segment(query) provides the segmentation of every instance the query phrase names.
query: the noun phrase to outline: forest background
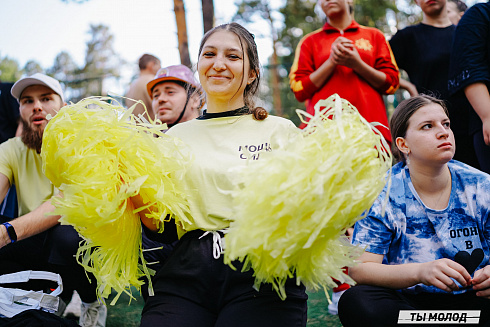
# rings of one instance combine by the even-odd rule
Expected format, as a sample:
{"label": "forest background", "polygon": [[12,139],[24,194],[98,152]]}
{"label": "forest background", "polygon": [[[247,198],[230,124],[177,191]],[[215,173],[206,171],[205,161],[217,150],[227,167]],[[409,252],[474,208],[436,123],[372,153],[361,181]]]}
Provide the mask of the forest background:
{"label": "forest background", "polygon": [[[165,20],[163,29],[175,29],[173,36],[163,36],[152,23],[136,11],[127,25],[133,20],[139,24],[134,32],[150,38],[150,43],[174,44],[173,49],[159,53],[152,53],[161,59],[163,66],[181,63],[194,68],[196,56],[189,49],[189,40],[199,40],[205,32],[214,26],[231,21],[235,21],[247,27],[256,37],[263,67],[263,80],[260,98],[264,107],[272,113],[299,122],[295,112],[297,108],[304,109],[304,104],[297,102],[289,87],[288,75],[294,58],[295,49],[300,39],[305,35],[322,27],[326,18],[315,0],[240,0],[233,3],[229,0],[181,0],[161,0],[159,8],[151,8],[150,0],[141,0],[137,2],[140,7],[148,2],[148,10],[168,12],[172,11],[173,20]],[[31,58],[24,62],[13,54],[3,54],[0,47],[0,82],[14,82],[22,76],[42,72],[54,77],[63,83],[68,101],[75,102],[87,96],[100,95],[108,95],[117,98],[125,93],[130,83],[138,74],[136,58],[127,59],[114,46],[116,39],[125,37],[114,32],[104,20],[104,15],[96,12],[98,6],[111,0],[50,0],[64,5],[63,10],[70,13],[85,6],[92,6],[95,19],[87,20],[85,47],[84,52],[83,63],[74,59],[74,54],[68,49],[61,50],[53,57],[51,65],[39,62],[35,55],[46,49],[33,49]],[[354,17],[360,24],[377,28],[383,32],[388,40],[399,29],[419,22],[422,18],[420,9],[413,0],[354,0]],[[385,97],[388,111],[392,111],[395,102],[408,95],[400,92],[396,95]],[[37,24],[55,24],[56,17],[40,17],[39,21],[29,22],[34,29]],[[57,48],[55,35],[47,35],[47,47]],[[168,63],[166,59],[171,52],[177,50],[179,58]],[[196,13],[201,14],[202,28],[196,28]],[[29,10],[29,0],[20,0],[15,2]],[[133,47],[133,51],[139,51],[139,55],[149,51],[145,49],[134,49],[133,44],[127,44],[123,47]],[[120,6],[122,11],[124,0],[114,0],[113,6]],[[60,32],[70,32],[70,26],[58,26]],[[0,40],[0,44],[13,45],[11,40]],[[22,11],[16,18],[24,25]],[[467,5],[473,5],[477,0],[467,0]],[[16,42],[30,42],[26,34],[27,41],[17,38]],[[227,14],[223,14],[224,7],[228,8]],[[29,37],[35,37],[35,29]],[[186,6],[191,5],[190,11]]]}

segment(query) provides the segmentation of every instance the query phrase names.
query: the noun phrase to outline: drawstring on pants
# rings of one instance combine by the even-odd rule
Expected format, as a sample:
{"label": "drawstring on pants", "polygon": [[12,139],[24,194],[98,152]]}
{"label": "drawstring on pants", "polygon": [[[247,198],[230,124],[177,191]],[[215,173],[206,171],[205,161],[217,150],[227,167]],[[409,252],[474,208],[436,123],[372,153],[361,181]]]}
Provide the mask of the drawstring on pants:
{"label": "drawstring on pants", "polygon": [[198,238],[200,239],[209,234],[210,232],[213,236],[213,255],[214,259],[219,259],[222,253],[224,253],[224,240],[221,236],[219,232],[223,232],[224,234],[224,231],[206,231]]}

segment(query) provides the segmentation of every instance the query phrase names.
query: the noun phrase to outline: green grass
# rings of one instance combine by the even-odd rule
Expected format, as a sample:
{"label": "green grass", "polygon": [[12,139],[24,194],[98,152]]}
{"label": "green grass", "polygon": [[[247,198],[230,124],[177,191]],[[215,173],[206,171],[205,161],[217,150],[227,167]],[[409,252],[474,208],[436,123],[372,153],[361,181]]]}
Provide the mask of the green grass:
{"label": "green grass", "polygon": [[339,319],[337,315],[332,315],[328,313],[328,302],[324,292],[320,291],[318,292],[308,292],[309,299],[308,300],[308,315],[307,326],[310,327],[318,326],[327,327],[340,327],[342,326]]}
{"label": "green grass", "polygon": [[132,300],[130,301],[130,297],[125,293],[121,295],[117,302],[113,307],[110,303],[116,294],[113,292],[106,303],[108,308],[108,315],[106,325],[106,327],[135,327],[139,326],[141,316],[142,308],[143,310],[144,300],[136,289],[132,289],[132,293],[136,300]]}
{"label": "green grass", "polygon": [[[139,326],[141,312],[143,307],[143,300],[137,291],[133,290],[133,295],[137,298],[128,305],[130,297],[124,293],[113,307],[109,304],[115,295],[114,292],[109,298],[107,302],[108,306],[108,315],[106,327],[135,327]],[[342,326],[337,316],[329,314],[327,309],[328,303],[326,296],[323,292],[308,292],[309,297],[308,304],[308,319],[307,326],[310,327],[320,326],[325,327],[340,327]]]}

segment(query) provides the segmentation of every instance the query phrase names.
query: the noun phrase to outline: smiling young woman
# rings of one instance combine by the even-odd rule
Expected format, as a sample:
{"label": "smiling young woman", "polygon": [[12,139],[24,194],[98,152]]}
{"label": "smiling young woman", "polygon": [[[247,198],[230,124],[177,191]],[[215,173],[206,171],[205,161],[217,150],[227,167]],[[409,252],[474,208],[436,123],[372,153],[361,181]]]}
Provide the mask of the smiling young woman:
{"label": "smiling young woman", "polygon": [[208,112],[223,112],[235,107],[237,108],[245,105],[244,100],[244,89],[249,85],[257,78],[257,71],[250,69],[249,59],[247,53],[243,51],[239,37],[235,34],[224,30],[211,34],[204,44],[199,57],[198,66],[199,77],[208,99]]}
{"label": "smiling young woman", "polygon": [[[234,169],[245,166],[251,160],[262,160],[263,152],[275,152],[285,140],[297,134],[298,130],[291,121],[270,115],[262,108],[255,106],[255,97],[260,81],[260,68],[254,36],[239,24],[231,23],[215,27],[202,38],[197,67],[201,84],[206,96],[207,110],[196,119],[178,124],[169,129],[167,134],[182,140],[194,159],[184,178],[191,212],[176,224],[179,240],[173,252],[154,278],[155,296],[149,297],[142,314],[141,326],[210,326],[299,326],[306,326],[307,296],[303,285],[297,285],[294,279],[286,284],[287,297],[283,302],[270,285],[262,285],[259,291],[255,289],[253,271],[242,272],[242,263],[234,262],[235,271],[223,262],[222,247],[223,232],[228,228],[234,212],[233,200],[230,193],[233,187]],[[157,228],[142,216],[142,221],[150,231]],[[163,234],[154,233],[155,239]],[[163,242],[173,241],[167,237]]]}

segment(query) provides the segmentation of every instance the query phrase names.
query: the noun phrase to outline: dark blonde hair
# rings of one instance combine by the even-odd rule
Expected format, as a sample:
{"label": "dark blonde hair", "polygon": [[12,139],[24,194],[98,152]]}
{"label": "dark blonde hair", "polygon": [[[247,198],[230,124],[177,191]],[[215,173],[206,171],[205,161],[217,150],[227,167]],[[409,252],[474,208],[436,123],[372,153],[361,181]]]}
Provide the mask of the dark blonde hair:
{"label": "dark blonde hair", "polygon": [[393,153],[396,159],[406,164],[406,158],[396,145],[396,140],[399,136],[405,138],[409,123],[409,120],[415,112],[424,106],[434,103],[440,105],[443,109],[446,115],[449,117],[449,113],[445,104],[444,101],[429,95],[422,94],[403,100],[396,108],[390,120],[390,130],[393,142],[394,142]]}
{"label": "dark blonde hair", "polygon": [[[254,38],[254,35],[252,34],[240,24],[232,22],[230,23],[217,26],[212,29],[205,34],[201,41],[199,49],[199,56],[200,56],[205,43],[211,35],[218,31],[222,30],[232,32],[239,38],[242,51],[248,54],[250,71],[255,72],[255,78],[251,83],[246,85],[243,96],[245,105],[248,107],[250,112],[256,120],[264,120],[268,115],[267,111],[261,107],[255,107],[255,97],[258,91],[260,83],[260,65],[257,48]],[[243,74],[240,86],[245,82],[245,77]],[[243,63],[243,72],[245,69],[245,63]]]}

